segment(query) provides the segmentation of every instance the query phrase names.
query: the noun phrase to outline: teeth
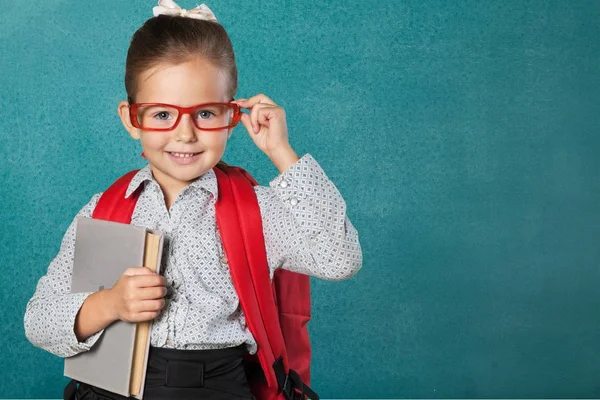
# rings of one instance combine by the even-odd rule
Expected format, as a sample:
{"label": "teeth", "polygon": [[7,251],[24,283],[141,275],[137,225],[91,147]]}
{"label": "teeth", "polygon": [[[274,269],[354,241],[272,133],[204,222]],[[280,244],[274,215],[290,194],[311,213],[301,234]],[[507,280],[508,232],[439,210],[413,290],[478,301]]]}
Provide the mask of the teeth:
{"label": "teeth", "polygon": [[199,153],[177,153],[171,152],[172,155],[177,157],[186,158],[191,157]]}

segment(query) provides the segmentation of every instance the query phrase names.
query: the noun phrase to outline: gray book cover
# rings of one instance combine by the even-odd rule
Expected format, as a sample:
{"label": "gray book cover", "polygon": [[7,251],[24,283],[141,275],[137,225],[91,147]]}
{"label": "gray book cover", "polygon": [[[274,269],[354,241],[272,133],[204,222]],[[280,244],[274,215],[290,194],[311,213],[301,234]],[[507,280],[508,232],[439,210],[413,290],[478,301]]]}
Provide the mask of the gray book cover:
{"label": "gray book cover", "polygon": [[[158,267],[160,273],[163,239],[162,232],[122,223],[79,217],[77,221],[76,238],[71,290],[72,293],[97,291],[111,288],[118,280],[126,269],[143,265],[146,233],[150,232],[160,235]],[[91,350],[64,359],[64,376],[125,396],[129,396],[130,380],[132,368],[133,352],[137,324],[123,321],[116,321],[107,327]],[[142,385],[139,395],[134,397],[141,399],[143,395],[150,338],[148,337],[145,353],[144,367]],[[150,320],[149,336],[152,327]]]}

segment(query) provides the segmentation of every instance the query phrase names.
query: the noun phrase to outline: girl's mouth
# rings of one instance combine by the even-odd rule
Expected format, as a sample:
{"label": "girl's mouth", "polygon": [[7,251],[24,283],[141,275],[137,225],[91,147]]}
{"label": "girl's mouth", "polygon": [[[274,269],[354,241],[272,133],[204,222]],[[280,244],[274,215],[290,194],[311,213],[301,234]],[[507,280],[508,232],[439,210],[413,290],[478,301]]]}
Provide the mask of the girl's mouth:
{"label": "girl's mouth", "polygon": [[192,163],[198,159],[201,155],[204,152],[192,153],[186,153],[170,152],[166,152],[169,156],[169,158],[178,164],[182,165],[186,165]]}

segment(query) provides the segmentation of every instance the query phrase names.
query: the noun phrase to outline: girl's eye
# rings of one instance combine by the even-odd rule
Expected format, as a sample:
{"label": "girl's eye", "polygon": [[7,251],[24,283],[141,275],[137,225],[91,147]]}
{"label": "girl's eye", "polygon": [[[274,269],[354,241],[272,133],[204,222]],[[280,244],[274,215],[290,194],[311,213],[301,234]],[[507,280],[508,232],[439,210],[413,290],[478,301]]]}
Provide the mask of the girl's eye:
{"label": "girl's eye", "polygon": [[199,119],[209,119],[210,117],[215,115],[214,113],[208,110],[201,110],[196,113],[196,118]]}
{"label": "girl's eye", "polygon": [[155,114],[155,118],[156,118],[160,120],[166,120],[169,118],[170,114],[170,113],[166,111],[162,111]]}

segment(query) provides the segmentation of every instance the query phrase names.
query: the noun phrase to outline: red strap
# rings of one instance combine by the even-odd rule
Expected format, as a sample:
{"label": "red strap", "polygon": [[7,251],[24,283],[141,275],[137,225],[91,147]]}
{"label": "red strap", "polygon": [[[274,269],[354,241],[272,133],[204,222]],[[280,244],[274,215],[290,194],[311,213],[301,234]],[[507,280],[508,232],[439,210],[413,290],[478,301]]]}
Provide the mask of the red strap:
{"label": "red strap", "polygon": [[[257,342],[265,345],[258,348],[257,355],[263,368],[269,387],[278,388],[277,382],[272,366],[278,357],[285,354],[283,339],[278,322],[278,316],[272,294],[272,290],[262,232],[262,222],[255,192],[246,176],[237,169],[229,167],[227,173],[215,168],[218,180],[219,197],[215,205],[217,219],[223,242],[223,246],[229,262],[232,279],[237,290],[241,306],[246,318],[247,323]],[[238,251],[240,242],[244,244],[246,252]],[[287,369],[287,358],[284,363]]]}
{"label": "red strap", "polygon": [[139,170],[133,170],[116,180],[101,196],[94,210],[92,218],[97,219],[108,220],[122,223],[129,224],[140,192],[139,188],[126,199],[125,196],[127,189],[133,177]]}
{"label": "red strap", "polygon": [[279,323],[279,315],[273,295],[273,289],[270,277],[264,240],[261,214],[255,192],[251,185],[247,185],[249,180],[255,184],[257,184],[246,171],[237,167],[229,168],[228,174],[231,180],[239,222],[239,227],[242,233],[247,256],[250,266],[250,270],[255,288],[262,317],[275,357],[283,356],[285,369],[288,369],[284,340]]}

